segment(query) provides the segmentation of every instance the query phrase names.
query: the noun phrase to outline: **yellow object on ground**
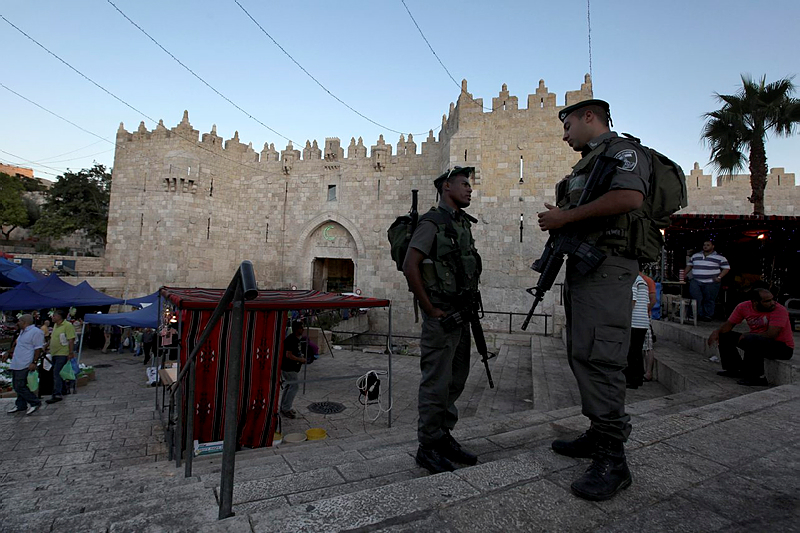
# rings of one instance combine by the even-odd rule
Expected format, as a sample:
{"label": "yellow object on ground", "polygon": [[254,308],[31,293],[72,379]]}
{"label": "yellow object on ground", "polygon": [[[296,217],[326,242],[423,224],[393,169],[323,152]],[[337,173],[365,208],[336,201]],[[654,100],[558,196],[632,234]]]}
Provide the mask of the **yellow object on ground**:
{"label": "yellow object on ground", "polygon": [[305,431],[308,440],[321,440],[327,438],[327,433],[325,429],[319,428],[311,428]]}

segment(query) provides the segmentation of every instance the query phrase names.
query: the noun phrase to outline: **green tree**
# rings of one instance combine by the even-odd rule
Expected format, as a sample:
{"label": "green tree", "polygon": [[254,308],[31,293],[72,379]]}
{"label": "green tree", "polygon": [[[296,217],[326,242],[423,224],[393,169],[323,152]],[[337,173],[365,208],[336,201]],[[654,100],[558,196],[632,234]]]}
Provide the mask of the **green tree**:
{"label": "green tree", "polygon": [[793,98],[795,88],[790,77],[767,84],[765,75],[758,82],[746,75],[742,75],[742,87],[735,95],[715,94],[717,100],[724,105],[718,110],[705,114],[706,121],[702,133],[702,139],[711,149],[710,162],[723,179],[729,179],[736,173],[744,169],[745,163],[749,163],[752,194],[748,199],[753,205],[753,215],[764,215],[764,193],[767,182],[768,169],[765,145],[769,134],[787,137],[795,133],[800,120],[800,100]]}
{"label": "green tree", "polygon": [[4,173],[0,173],[0,232],[4,235],[6,240],[9,240],[11,232],[18,227],[27,225],[29,220],[26,207],[23,198],[24,188],[19,178]]}
{"label": "green tree", "polygon": [[109,204],[111,175],[103,165],[96,164],[90,169],[84,169],[77,173],[69,172],[64,173],[49,190],[45,192],[46,201],[41,207],[41,216],[33,227],[34,234],[44,237],[59,238],[83,229],[89,238],[101,240],[105,245]]}

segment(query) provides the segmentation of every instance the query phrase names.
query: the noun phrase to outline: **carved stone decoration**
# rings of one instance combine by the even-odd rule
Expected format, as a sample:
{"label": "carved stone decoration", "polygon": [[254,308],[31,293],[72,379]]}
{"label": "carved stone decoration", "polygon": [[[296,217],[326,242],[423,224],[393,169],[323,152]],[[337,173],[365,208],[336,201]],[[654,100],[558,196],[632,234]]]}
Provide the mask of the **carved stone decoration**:
{"label": "carved stone decoration", "polygon": [[382,134],[381,133],[376,145],[371,146],[371,155],[373,167],[378,171],[383,171],[388,165],[390,163],[392,151],[391,145],[386,144]]}

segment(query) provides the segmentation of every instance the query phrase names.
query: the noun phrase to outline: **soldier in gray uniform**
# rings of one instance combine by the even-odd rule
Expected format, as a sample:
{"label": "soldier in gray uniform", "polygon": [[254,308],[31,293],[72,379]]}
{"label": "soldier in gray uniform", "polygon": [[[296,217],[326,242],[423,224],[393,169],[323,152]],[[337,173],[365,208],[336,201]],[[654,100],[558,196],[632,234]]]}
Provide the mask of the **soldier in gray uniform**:
{"label": "soldier in gray uniform", "polygon": [[[624,410],[626,383],[623,371],[626,367],[631,324],[632,302],[631,287],[638,273],[636,254],[632,252],[631,233],[628,213],[639,208],[648,192],[651,159],[638,143],[620,137],[609,129],[611,118],[608,104],[601,100],[587,100],[565,108],[558,114],[564,129],[563,140],[584,157],[573,167],[573,172],[557,185],[557,206],[545,204],[548,210],[538,214],[540,229],[545,230],[586,228],[584,233],[607,257],[596,270],[585,276],[579,273],[572,258],[568,258],[565,277],[565,304],[568,360],[580,390],[583,414],[590,419],[590,429],[573,440],[557,440],[552,443],[554,452],[572,457],[594,459],[588,470],[572,484],[573,493],[582,498],[598,501],[608,499],[631,484],[632,478],[625,459],[624,444],[631,431],[630,417]],[[621,161],[608,178],[606,190],[593,201],[576,206],[596,159],[602,155],[613,157]]]}
{"label": "soldier in gray uniform", "polygon": [[471,223],[478,222],[462,210],[470,205],[472,190],[469,179],[474,171],[473,167],[454,167],[437,178],[434,182],[441,199],[438,207],[421,216],[411,240],[403,265],[403,271],[423,313],[421,342],[418,437],[420,445],[415,459],[419,465],[434,473],[454,470],[453,462],[471,465],[477,464],[477,457],[461,447],[451,434],[458,419],[458,413],[455,403],[463,391],[469,373],[471,336],[468,322],[451,326],[441,320],[463,308],[464,297],[472,291],[477,292],[481,265],[471,232]]}

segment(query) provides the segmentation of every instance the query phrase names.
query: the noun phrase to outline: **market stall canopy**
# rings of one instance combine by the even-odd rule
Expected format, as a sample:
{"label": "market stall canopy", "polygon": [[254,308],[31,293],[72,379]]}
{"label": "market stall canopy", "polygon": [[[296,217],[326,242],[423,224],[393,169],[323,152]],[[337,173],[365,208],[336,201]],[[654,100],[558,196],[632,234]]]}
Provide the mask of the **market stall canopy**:
{"label": "market stall canopy", "polygon": [[123,303],[122,299],[111,297],[95,290],[85,281],[76,286],[67,283],[60,279],[55,273],[44,279],[29,283],[21,283],[14,288],[0,295],[0,310],[16,310],[39,309],[53,307],[103,306]]}
{"label": "market stall canopy", "polygon": [[21,283],[33,282],[45,278],[43,275],[33,270],[28,266],[17,264],[4,258],[0,257],[0,286],[16,286]]}
{"label": "market stall canopy", "polygon": [[86,314],[84,318],[85,323],[90,324],[102,324],[146,328],[144,327],[157,328],[159,319],[158,305],[148,305],[142,309],[130,312],[109,314]]}
{"label": "market stall canopy", "polygon": [[136,307],[146,307],[149,305],[157,303],[159,298],[159,289],[153,293],[148,295],[136,298],[128,299],[124,300],[124,304]]}
{"label": "market stall canopy", "polygon": [[[245,307],[249,310],[292,310],[385,307],[390,305],[390,300],[344,295],[313,290],[260,290],[256,298],[246,302]],[[165,287],[160,290],[162,295],[182,309],[214,309],[222,297],[225,291],[221,289],[186,289]]]}

